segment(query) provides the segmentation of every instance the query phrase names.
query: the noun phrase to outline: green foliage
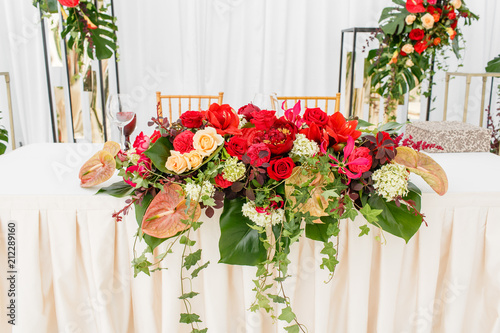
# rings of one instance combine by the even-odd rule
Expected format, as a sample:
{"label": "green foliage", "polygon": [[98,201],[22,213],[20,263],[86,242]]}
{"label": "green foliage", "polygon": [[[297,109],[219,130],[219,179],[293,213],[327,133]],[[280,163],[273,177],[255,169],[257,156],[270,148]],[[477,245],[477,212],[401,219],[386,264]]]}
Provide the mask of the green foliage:
{"label": "green foliage", "polygon": [[[6,150],[8,141],[9,141],[8,132],[6,129],[1,126],[0,127],[0,155],[4,154]],[[0,120],[2,119],[1,114],[1,110],[0,113]]]}
{"label": "green foliage", "polygon": [[196,314],[186,313],[181,313],[180,316],[180,323],[192,324],[193,323],[197,322],[201,322],[200,317],[200,316]]}
{"label": "green foliage", "polygon": [[243,216],[242,207],[245,202],[244,199],[238,198],[239,199],[227,200],[224,201],[224,209],[220,219],[221,236],[219,241],[220,263],[255,266],[266,259],[266,251],[262,243],[259,239],[260,235],[258,231],[248,226],[254,224],[247,217]]}
{"label": "green foliage", "polygon": [[202,250],[200,249],[192,253],[185,257],[183,267],[184,267],[188,270],[192,267],[197,264],[197,263],[201,258],[201,254]]}
{"label": "green foliage", "polygon": [[95,193],[97,194],[105,194],[119,198],[131,195],[135,189],[123,181],[119,181],[121,182],[115,183],[107,187],[104,187],[100,189]]}
{"label": "green foliage", "polygon": [[486,72],[499,73],[500,73],[500,55],[488,62],[486,69]]}
{"label": "green foliage", "polygon": [[134,269],[134,277],[135,277],[141,272],[143,272],[149,276],[150,275],[150,271],[149,267],[153,264],[152,263],[148,261],[144,253],[141,256],[132,260],[132,265]]}
{"label": "green foliage", "polygon": [[281,320],[285,321],[289,323],[295,319],[296,317],[291,308],[289,306],[283,309],[282,308],[282,312],[278,319]]}

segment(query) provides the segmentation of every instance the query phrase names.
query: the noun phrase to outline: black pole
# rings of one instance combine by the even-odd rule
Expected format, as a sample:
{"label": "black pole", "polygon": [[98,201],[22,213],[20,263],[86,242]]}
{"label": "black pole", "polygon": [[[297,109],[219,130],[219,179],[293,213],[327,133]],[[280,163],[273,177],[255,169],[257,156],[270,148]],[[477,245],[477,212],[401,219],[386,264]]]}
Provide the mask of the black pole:
{"label": "black pole", "polygon": [[[106,109],[105,111],[106,106],[104,84],[102,65],[102,60],[98,60],[99,74],[100,83],[101,103],[102,112],[103,126],[103,130],[104,140],[106,143],[107,139],[107,128]],[[95,6],[97,10],[99,10],[98,6],[98,2],[99,1],[95,0]],[[109,75],[108,78],[109,80]]]}
{"label": "black pole", "polygon": [[44,53],[45,66],[47,86],[50,110],[50,116],[52,128],[52,134],[54,143],[58,142],[56,130],[56,123],[54,115],[54,108],[51,87],[51,83],[49,65],[48,57],[47,44],[45,30],[45,21],[43,17],[43,14],[40,3],[39,8],[41,23],[42,38]]}
{"label": "black pole", "polygon": [[426,121],[429,121],[430,117],[431,108],[432,96],[433,79],[435,63],[435,52],[432,57],[431,71],[430,76],[428,92],[427,110],[426,117]]}
{"label": "black pole", "polygon": [[341,93],[342,75],[343,54],[344,44],[344,31],[342,31],[341,36],[341,42],[340,57],[340,61],[339,76],[338,93]]}
{"label": "black pole", "polygon": [[[69,70],[68,54],[67,45],[67,44],[65,37],[62,41],[64,45],[65,58],[66,62],[65,65],[67,77],[68,90],[69,96],[70,117],[72,126],[73,142],[76,143],[75,134],[75,126],[73,116],[72,96],[71,95],[71,86]],[[61,23],[63,19],[61,13]]]}
{"label": "black pole", "polygon": [[[490,94],[488,110],[489,110],[490,114],[493,112],[491,108],[492,103],[492,99],[494,83],[494,78],[492,75],[491,79],[491,83]],[[487,128],[489,125],[489,119],[488,117],[487,124]],[[484,112],[484,110],[481,111]]]}
{"label": "black pole", "polygon": [[353,46],[351,62],[351,73],[350,92],[349,113],[349,117],[351,117],[353,112],[352,111],[352,107],[354,96],[354,81],[355,75],[354,77],[355,65],[356,46],[357,34],[357,30],[355,27],[353,30]]}
{"label": "black pole", "polygon": [[[119,72],[119,68],[118,63],[116,59],[116,52],[115,55],[115,66],[117,85],[117,93],[120,93],[120,87]],[[111,16],[115,17],[114,5],[114,1],[112,0],[111,1]]]}

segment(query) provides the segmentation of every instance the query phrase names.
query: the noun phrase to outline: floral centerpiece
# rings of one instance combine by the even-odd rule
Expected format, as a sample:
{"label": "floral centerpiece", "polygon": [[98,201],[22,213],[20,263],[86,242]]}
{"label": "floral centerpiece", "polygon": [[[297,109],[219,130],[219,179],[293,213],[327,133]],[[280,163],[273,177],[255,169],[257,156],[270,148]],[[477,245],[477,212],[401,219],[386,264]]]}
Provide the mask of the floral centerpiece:
{"label": "floral centerpiece", "polygon": [[[372,63],[368,71],[372,79],[372,86],[376,88],[378,93],[389,98],[388,106],[392,105],[390,101],[398,102],[401,97],[413,88],[434,70],[433,65],[436,53],[446,51],[451,47],[457,58],[460,58],[460,46],[459,42],[462,37],[459,21],[463,20],[465,25],[469,25],[479,17],[470,11],[466,6],[464,1],[458,0],[392,0],[396,6],[385,8],[382,13],[379,22],[383,34],[379,34],[380,48],[370,51],[368,58]],[[438,68],[445,67],[439,64]]]}
{"label": "floral centerpiece", "polygon": [[[333,274],[338,261],[336,244],[331,239],[339,235],[339,219],[353,219],[360,213],[366,218],[366,224],[360,227],[360,236],[368,234],[371,228],[377,228],[409,241],[424,221],[424,214],[420,212],[421,192],[409,180],[410,171],[419,174],[441,195],[447,191],[447,178],[442,168],[426,155],[408,147],[422,145],[395,135],[396,123],[389,123],[378,129],[367,130],[371,124],[356,120],[348,120],[339,112],[329,115],[318,108],[307,108],[303,114],[299,103],[278,118],[275,111],[261,110],[250,103],[236,112],[228,105],[213,104],[207,111],[188,111],[172,124],[166,119],[153,118],[149,124],[157,129],[149,136],[140,133],[129,151],[118,151],[115,144],[109,143],[83,166],[80,174],[83,186],[91,186],[110,178],[116,166],[124,181],[98,191],[117,196],[131,195],[126,207],[113,215],[119,222],[133,204],[139,226],[137,237],[148,245],[144,253],[133,260],[135,274],[161,270],[161,262],[171,254],[173,244],[180,243],[182,248],[181,286],[185,312],[180,314],[180,322],[191,325],[193,332],[206,332],[206,328],[200,329],[201,317],[192,311],[189,300],[198,294],[187,281],[196,278],[209,263],[201,261],[202,249],[192,250],[195,243],[191,234],[202,226],[201,215],[213,217],[216,209],[221,209],[219,250],[221,263],[256,266],[255,301],[251,306],[252,311],[263,308],[275,318],[288,322],[287,332],[305,331],[291,307],[282,285],[289,276],[289,248],[305,237],[324,243],[321,267]],[[164,241],[169,241],[163,253],[155,255],[156,261],[151,262],[150,254]],[[282,304],[281,314],[273,314],[273,302]],[[273,284],[279,285],[278,292],[271,292]]]}

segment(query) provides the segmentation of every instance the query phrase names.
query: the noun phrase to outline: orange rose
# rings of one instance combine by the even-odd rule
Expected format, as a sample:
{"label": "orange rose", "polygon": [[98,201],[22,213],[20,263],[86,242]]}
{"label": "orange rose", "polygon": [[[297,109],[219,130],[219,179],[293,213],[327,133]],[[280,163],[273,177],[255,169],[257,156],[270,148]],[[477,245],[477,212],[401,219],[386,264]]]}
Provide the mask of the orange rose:
{"label": "orange rose", "polygon": [[165,167],[169,170],[174,172],[175,173],[180,174],[187,170],[189,166],[188,165],[187,161],[178,151],[172,150],[171,151],[171,156],[168,157]]}
{"label": "orange rose", "polygon": [[437,39],[436,37],[433,41],[433,44],[436,46],[440,44],[441,40],[439,37]]}
{"label": "orange rose", "polygon": [[432,15],[428,13],[421,18],[423,27],[428,30],[429,29],[433,28],[435,21],[433,15]]}
{"label": "orange rose", "polygon": [[212,127],[207,127],[206,129],[198,131],[193,138],[193,146],[198,153],[202,156],[208,156],[216,150],[218,146],[224,143],[224,138],[219,134],[218,134],[216,129]]}
{"label": "orange rose", "polygon": [[435,22],[438,22],[440,19],[440,14],[437,12],[436,12],[432,14]]}
{"label": "orange rose", "polygon": [[195,169],[200,166],[203,160],[203,158],[199,153],[199,152],[195,150],[191,151],[191,152],[183,154],[183,156],[186,160],[190,168],[191,169]]}
{"label": "orange rose", "polygon": [[406,54],[410,54],[414,52],[414,48],[412,44],[408,43],[409,44],[405,44],[402,48],[402,51],[406,53]]}

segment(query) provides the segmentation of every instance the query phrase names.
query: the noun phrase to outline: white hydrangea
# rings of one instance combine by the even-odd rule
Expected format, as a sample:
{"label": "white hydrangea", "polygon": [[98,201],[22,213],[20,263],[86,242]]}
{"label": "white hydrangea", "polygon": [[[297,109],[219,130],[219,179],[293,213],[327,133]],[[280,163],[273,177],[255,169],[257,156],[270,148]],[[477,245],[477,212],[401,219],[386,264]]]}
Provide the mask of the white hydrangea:
{"label": "white hydrangea", "polygon": [[409,174],[404,166],[397,164],[386,164],[379,169],[374,172],[372,176],[374,183],[374,187],[377,193],[388,201],[392,201],[399,196],[405,196],[408,192],[408,182]]}
{"label": "white hydrangea", "polygon": [[244,177],[246,170],[246,168],[244,164],[240,162],[239,161],[237,157],[231,157],[225,161],[225,163],[223,171],[223,178],[228,181],[233,182],[235,182],[239,180]]}
{"label": "white hydrangea", "polygon": [[244,115],[240,114],[238,114],[239,120],[239,127],[240,129],[248,123],[248,122],[245,117]]}
{"label": "white hydrangea", "polygon": [[126,155],[128,160],[134,165],[138,165],[137,164],[141,156],[140,155],[136,153],[136,149],[132,147],[130,149],[126,151]]}
{"label": "white hydrangea", "polygon": [[273,210],[272,213],[259,213],[256,209],[255,203],[251,201],[244,204],[242,208],[242,212],[244,216],[248,218],[252,221],[257,225],[263,227],[270,225],[275,225],[283,222],[285,215],[285,211],[282,209]]}
{"label": "white hydrangea", "polygon": [[200,202],[204,201],[202,199],[206,194],[209,198],[213,196],[215,192],[215,187],[207,180],[206,180],[201,184],[203,185],[199,185],[194,183],[188,183],[184,185],[183,184],[183,188],[187,196],[188,196],[192,199],[194,199],[198,198],[199,203]]}
{"label": "white hydrangea", "polygon": [[297,134],[295,139],[293,143],[293,147],[290,153],[292,157],[296,156],[297,157],[312,157],[320,152],[319,145],[314,141],[310,140],[303,134]]}

